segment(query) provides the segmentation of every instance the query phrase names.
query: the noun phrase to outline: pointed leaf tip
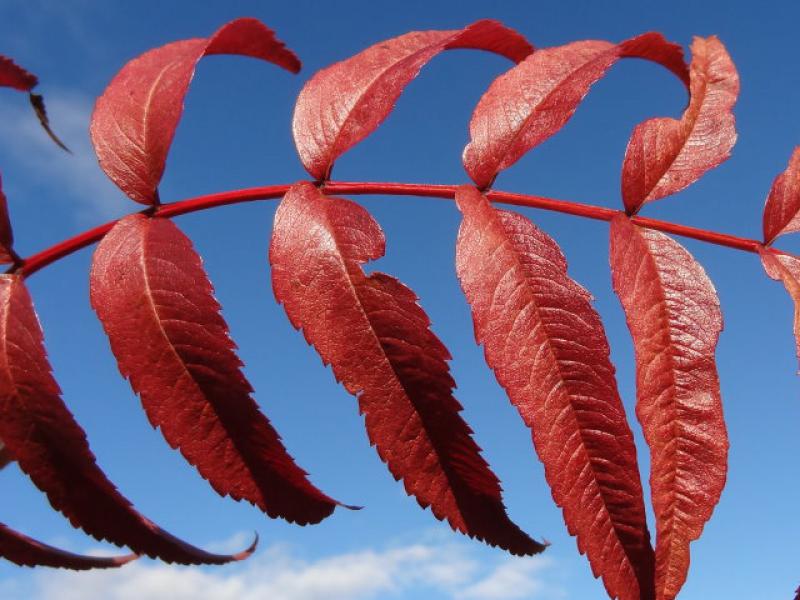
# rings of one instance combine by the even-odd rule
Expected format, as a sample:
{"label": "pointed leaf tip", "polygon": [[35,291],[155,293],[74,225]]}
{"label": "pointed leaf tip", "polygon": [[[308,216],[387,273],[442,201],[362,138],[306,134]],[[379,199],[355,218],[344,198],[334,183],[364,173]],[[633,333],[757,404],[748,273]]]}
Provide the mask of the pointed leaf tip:
{"label": "pointed leaf tip", "polygon": [[566,260],[556,242],[520,214],[495,209],[475,187],[461,186],[455,196],[463,217],[457,239],[456,271],[472,311],[476,341],[484,346],[486,361],[530,430],[555,502],[562,510],[570,535],[576,535],[580,553],[586,553],[595,576],[601,576],[610,597],[628,600],[653,599],[653,559],[633,438],[618,392],[603,326],[586,290],[568,276]]}
{"label": "pointed leaf tip", "polygon": [[727,159],[736,140],[735,119],[732,111],[738,97],[739,81],[736,69],[723,44],[715,36],[707,38],[696,37],[692,44],[692,60],[690,70],[690,101],[680,120],[669,118],[651,119],[640,124],[635,128],[627,147],[623,164],[621,185],[624,204],[629,215],[636,213],[644,204],[681,191]]}
{"label": "pointed leaf tip", "polygon": [[800,145],[794,150],[787,167],[782,173],[775,178],[765,204],[763,215],[763,225],[764,243],[768,245],[781,235],[800,231]]}
{"label": "pointed leaf tip", "polygon": [[511,522],[505,511],[499,482],[488,466],[459,412],[463,409],[451,392],[455,385],[448,368],[449,352],[430,329],[430,322],[413,291],[394,278],[382,273],[364,274],[363,264],[384,255],[385,240],[379,226],[361,206],[347,200],[325,196],[310,183],[297,183],[287,192],[276,213],[270,252],[273,289],[293,325],[301,331],[348,391],[357,397],[371,443],[396,479],[402,479],[406,490],[423,507],[430,507],[436,518],[448,521],[452,528],[519,555],[535,554],[545,549]]}
{"label": "pointed leaf tip", "polygon": [[183,110],[184,99],[198,62],[203,56],[214,54],[234,54],[257,58],[273,63],[294,73],[300,70],[300,61],[275,35],[273,31],[256,19],[244,18],[229,22],[209,37],[178,41],[149,51],[127,63],[113,79],[96,103],[91,119],[90,134],[101,167],[115,184],[132,199],[148,206],[157,202],[157,188],[163,174],[168,153]]}
{"label": "pointed leaf tip", "polygon": [[241,363],[200,258],[187,237],[169,220],[135,214],[120,220],[99,244],[93,258],[90,280],[91,303],[105,329],[121,372],[139,395],[152,426],[159,428],[167,442],[187,459],[219,494],[250,502],[271,517],[280,517],[302,525],[318,522],[330,515],[339,503],[314,487],[286,450],[281,439],[251,395],[252,389],[241,370]]}
{"label": "pointed leaf tip", "polygon": [[295,144],[303,165],[312,177],[321,181],[329,178],[334,163],[338,157],[372,133],[389,116],[402,92],[428,62],[444,50],[460,48],[478,49],[496,53],[517,62],[533,52],[533,47],[520,34],[496,21],[481,20],[461,30],[411,32],[376,44],[349,58],[318,71],[304,86],[298,97],[293,116],[292,128]]}

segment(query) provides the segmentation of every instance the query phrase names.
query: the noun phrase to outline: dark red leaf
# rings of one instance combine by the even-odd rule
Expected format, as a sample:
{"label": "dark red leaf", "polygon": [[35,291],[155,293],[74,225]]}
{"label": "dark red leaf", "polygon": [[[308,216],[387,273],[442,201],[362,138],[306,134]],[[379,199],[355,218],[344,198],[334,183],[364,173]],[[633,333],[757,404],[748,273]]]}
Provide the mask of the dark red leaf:
{"label": "dark red leaf", "polygon": [[651,451],[650,486],[657,527],[656,560],[656,599],[674,600],[685,581],[689,566],[689,543],[700,536],[718,501],[726,480],[728,441],[723,415],[714,351],[722,328],[722,317],[715,289],[701,266],[680,244],[662,233],[634,226],[627,217],[621,215],[612,220],[610,255],[613,284],[622,304],[633,339],[636,359],[637,415]]}
{"label": "dark red leaf", "polygon": [[491,185],[498,173],[512,165],[528,151],[559,131],[572,116],[591,86],[604,75],[609,68],[621,58],[632,57],[648,59],[660,63],[683,78],[685,70],[681,48],[656,33],[647,33],[616,45],[603,41],[581,41],[558,47],[539,50],[495,80],[480,100],[472,116],[470,127],[471,140],[464,150],[463,159],[465,169],[477,186],[485,188]]}
{"label": "dark red leaf", "polygon": [[36,76],[14,63],[14,61],[9,58],[0,54],[0,87],[10,87],[17,90],[25,92],[29,92],[38,84],[38,80]]}
{"label": "dark red leaf", "polygon": [[0,469],[4,468],[7,465],[14,460],[5,445],[4,445],[0,439]]}
{"label": "dark red leaf", "polygon": [[12,263],[15,262],[15,254],[13,250],[13,232],[10,221],[6,197],[3,192],[2,185],[2,180],[0,177],[0,264]]}
{"label": "dark red leaf", "polygon": [[136,213],[121,220],[102,241],[95,252],[91,274],[91,303],[104,326],[121,371],[141,398],[150,423],[161,430],[168,443],[179,450],[219,494],[249,501],[272,517],[281,517],[300,524],[317,523],[332,513],[337,503],[312,485],[284,448],[280,438],[251,396],[252,389],[241,371],[241,364],[200,259],[186,236],[168,219],[150,219]]}
{"label": "dark red leaf", "polygon": [[509,520],[502,502],[500,484],[481,455],[470,430],[459,414],[462,408],[452,394],[453,382],[448,369],[449,352],[429,328],[430,323],[413,292],[393,277],[380,273],[365,275],[361,265],[384,255],[385,241],[379,226],[361,206],[344,199],[326,197],[310,183],[298,183],[289,190],[277,211],[270,253],[273,286],[277,300],[283,304],[293,325],[302,331],[347,390],[357,396],[370,440],[396,479],[403,479],[405,488],[424,507],[430,506],[436,518],[446,519],[454,529],[517,554],[533,554],[544,550]]}
{"label": "dark red leaf", "polygon": [[780,235],[800,231],[800,145],[794,151],[785,171],[775,178],[764,208],[763,222],[764,244],[770,244]]}
{"label": "dark red leaf", "polygon": [[481,20],[461,30],[412,32],[374,45],[354,56],[319,71],[303,87],[296,103],[292,125],[295,143],[302,162],[312,177],[321,180],[328,179],[335,160],[347,150],[368,136],[388,117],[403,90],[417,75],[422,67],[442,51],[454,48],[470,48],[491,51],[518,62],[534,51],[533,47],[519,34],[495,21]]}
{"label": "dark red leaf", "polygon": [[765,250],[760,250],[760,255],[764,269],[771,278],[777,281],[781,281],[789,294],[794,304],[794,316],[793,329],[796,342],[798,360],[800,360],[800,257],[783,253],[776,254]]}
{"label": "dark red leaf", "polygon": [[137,558],[136,554],[119,557],[95,557],[78,555],[55,548],[26,536],[0,522],[0,556],[20,566],[44,566],[77,570],[84,570],[98,568],[112,568],[119,567]]}
{"label": "dark red leaf", "polygon": [[622,191],[625,207],[629,214],[637,212],[642,205],[680,191],[728,158],[736,140],[735,121],[732,111],[739,92],[739,79],[734,65],[721,42],[715,36],[707,38],[695,38],[692,45],[692,61],[690,71],[690,101],[680,120],[669,118],[657,118],[643,122],[635,128],[627,147],[622,170]]}
{"label": "dark red leaf", "polygon": [[138,513],[107,478],[97,465],[87,442],[85,434],[62,401],[59,388],[52,375],[43,344],[42,333],[29,295],[21,276],[5,274],[0,277],[0,437],[21,468],[48,497],[52,506],[70,519],[71,523],[95,537],[122,546],[128,546],[137,553],[185,564],[219,564],[248,557],[253,548],[234,556],[209,554],[172,536]]}
{"label": "dark red leaf", "polygon": [[300,71],[300,61],[275,36],[273,32],[256,19],[244,18],[231,21],[208,38],[199,38],[175,42],[149,51],[126,64],[98,99],[91,120],[90,133],[101,167],[120,189],[134,200],[147,205],[157,204],[157,188],[163,174],[167,155],[183,110],[184,100],[197,63],[202,57],[211,54],[237,54],[266,60],[293,72]]}
{"label": "dark red leaf", "polygon": [[617,388],[607,342],[599,316],[591,306],[589,293],[568,277],[566,261],[556,243],[524,217],[516,213],[494,209],[474,187],[461,186],[455,197],[463,218],[457,241],[456,265],[458,276],[472,309],[476,339],[484,347],[486,360],[533,434],[534,447],[543,463],[554,500],[562,508],[569,532],[577,537],[579,551],[587,554],[595,576],[601,576],[610,596],[627,600],[653,599],[653,560],[634,443]]}

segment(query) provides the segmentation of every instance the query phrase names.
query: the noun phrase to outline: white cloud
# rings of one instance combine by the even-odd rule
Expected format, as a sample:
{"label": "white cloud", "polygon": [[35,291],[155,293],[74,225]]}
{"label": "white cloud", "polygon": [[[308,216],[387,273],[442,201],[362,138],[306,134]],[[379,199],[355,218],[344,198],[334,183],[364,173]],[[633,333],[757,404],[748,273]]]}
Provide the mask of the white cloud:
{"label": "white cloud", "polygon": [[[14,165],[4,164],[5,176],[13,168],[22,170],[34,194],[24,201],[31,203],[42,201],[40,195],[57,201],[70,202],[74,205],[76,218],[80,222],[93,224],[131,212],[139,207],[124,196],[107,178],[98,165],[89,139],[88,130],[93,101],[87,97],[64,90],[48,89],[45,99],[51,124],[55,132],[72,151],[71,155],[58,148],[41,128],[26,99],[22,94],[3,94],[0,98],[0,138],[3,142],[3,152],[13,160]],[[11,203],[23,200],[15,198],[6,191]]]}
{"label": "white cloud", "polygon": [[[466,600],[498,600],[524,597],[533,600],[552,600],[564,598],[563,590],[548,581],[552,564],[549,559],[541,557],[518,558],[507,556],[492,556],[487,560],[479,547],[463,543],[417,543],[377,550],[371,549],[308,560],[300,558],[286,546],[276,545],[263,549],[244,563],[214,568],[178,567],[141,560],[117,570],[77,573],[46,570],[35,573],[32,589],[25,589],[26,600],[215,600],[365,600],[390,597],[426,597],[431,593]],[[5,588],[6,595],[14,588]],[[9,600],[14,596],[3,595]]]}

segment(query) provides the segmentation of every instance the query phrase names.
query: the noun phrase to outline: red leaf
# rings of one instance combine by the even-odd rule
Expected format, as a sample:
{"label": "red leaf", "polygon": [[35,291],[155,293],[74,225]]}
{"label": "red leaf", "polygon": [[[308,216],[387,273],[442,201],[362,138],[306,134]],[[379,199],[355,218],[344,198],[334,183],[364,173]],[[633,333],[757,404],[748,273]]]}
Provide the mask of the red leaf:
{"label": "red leaf", "polygon": [[603,41],[581,41],[558,47],[539,50],[495,80],[480,100],[472,116],[470,127],[471,140],[464,150],[463,160],[466,171],[478,187],[483,188],[490,186],[500,171],[512,165],[528,151],[559,131],[572,116],[591,86],[604,75],[611,66],[623,57],[636,57],[656,61],[682,77],[685,70],[681,48],[667,41],[658,33],[647,33],[616,45]]}
{"label": "red leaf", "polygon": [[794,304],[794,319],[793,328],[797,346],[797,356],[800,361],[800,257],[783,253],[778,254],[763,250],[759,251],[762,264],[768,276],[777,281],[781,281],[789,294]]}
{"label": "red leaf", "polygon": [[714,351],[722,328],[722,317],[715,289],[700,265],[680,244],[662,233],[637,227],[621,214],[612,221],[610,259],[614,289],[620,298],[633,339],[636,358],[637,414],[651,452],[651,492],[657,526],[656,563],[656,599],[674,599],[685,581],[689,566],[689,543],[698,538],[718,501],[726,480],[728,440],[723,415]]}
{"label": "red leaf", "polygon": [[533,441],[555,501],[562,509],[570,534],[577,535],[579,552],[587,554],[595,576],[602,576],[609,595],[627,600],[653,599],[653,553],[650,545],[634,443],[617,389],[601,320],[590,304],[590,294],[568,277],[566,262],[556,242],[519,214],[494,209],[474,187],[461,186],[455,196],[463,217],[457,243],[456,264],[458,276],[472,309],[476,339],[484,345],[486,360],[533,434]]}
{"label": "red leaf", "polygon": [[533,51],[533,47],[519,34],[495,21],[481,20],[461,30],[412,32],[374,45],[354,56],[319,71],[303,87],[296,103],[292,126],[296,146],[302,162],[311,176],[319,180],[328,179],[335,160],[347,150],[372,133],[389,115],[403,90],[417,75],[422,67],[442,51],[454,48],[470,48],[491,51],[518,62]]}
{"label": "red leaf", "polygon": [[121,495],[96,464],[84,433],[62,401],[57,383],[53,379],[43,344],[42,334],[29,294],[21,277],[17,275],[0,275],[0,422],[0,437],[21,468],[48,497],[52,506],[69,518],[72,524],[99,539],[105,539],[115,544],[128,546],[137,553],[185,564],[219,564],[248,557],[253,548],[235,556],[209,554],[174,537],[135,511],[128,500]]}
{"label": "red leaf", "polygon": [[721,42],[715,36],[704,39],[695,37],[692,46],[692,61],[690,71],[690,101],[680,120],[669,118],[657,118],[643,122],[635,128],[627,147],[622,170],[622,191],[625,207],[629,214],[637,212],[642,205],[680,191],[698,179],[707,171],[717,166],[727,159],[736,140],[735,121],[732,111],[739,91],[739,79],[734,65]]}
{"label": "red leaf", "polygon": [[764,243],[769,245],[780,235],[800,231],[800,145],[793,152],[786,170],[775,178],[764,208],[763,221]]}
{"label": "red leaf", "polygon": [[13,462],[13,458],[4,444],[0,441],[0,470],[6,466],[11,462]]}
{"label": "red leaf", "polygon": [[286,451],[279,436],[251,396],[252,389],[240,370],[241,364],[200,259],[188,239],[169,219],[150,219],[138,214],[123,218],[100,243],[95,254],[91,274],[91,302],[104,327],[122,373],[138,393],[152,426],[159,427],[168,443],[179,450],[220,495],[248,501],[272,517],[281,517],[300,524],[317,523],[332,513],[337,503],[313,486]]}
{"label": "red leaf", "polygon": [[2,189],[2,180],[0,177],[0,264],[12,263],[15,262],[15,253],[13,250],[13,232],[9,217],[7,201]]}
{"label": "red leaf", "polygon": [[0,522],[0,556],[20,566],[44,566],[77,570],[84,570],[96,568],[114,568],[119,567],[137,558],[136,554],[122,557],[95,557],[78,555],[55,548],[26,536]]}
{"label": "red leaf", "polygon": [[198,61],[208,54],[237,54],[266,60],[295,73],[300,70],[300,61],[275,36],[273,32],[256,19],[242,18],[229,22],[208,38],[198,38],[176,42],[148,51],[125,65],[98,99],[91,120],[90,133],[101,167],[120,189],[137,202],[149,205],[158,203],[157,188],[163,173],[168,152],[183,110],[183,102]]}
{"label": "red leaf", "polygon": [[10,87],[17,90],[25,92],[29,92],[38,84],[38,80],[36,76],[14,63],[10,58],[0,55],[0,87]]}
{"label": "red leaf", "polygon": [[298,183],[289,190],[277,211],[270,253],[273,286],[277,300],[282,303],[293,325],[303,331],[308,342],[313,345],[348,391],[358,397],[360,411],[365,414],[368,437],[396,479],[403,479],[407,492],[415,496],[422,507],[430,506],[437,519],[447,519],[452,528],[517,554],[533,554],[544,550],[508,519],[502,502],[500,484],[481,455],[470,430],[459,414],[461,407],[452,394],[454,384],[448,368],[449,353],[429,328],[430,323],[412,291],[395,279],[379,272],[366,276],[360,265],[383,256],[386,242],[378,225],[361,206],[343,199],[327,198],[310,183]]}

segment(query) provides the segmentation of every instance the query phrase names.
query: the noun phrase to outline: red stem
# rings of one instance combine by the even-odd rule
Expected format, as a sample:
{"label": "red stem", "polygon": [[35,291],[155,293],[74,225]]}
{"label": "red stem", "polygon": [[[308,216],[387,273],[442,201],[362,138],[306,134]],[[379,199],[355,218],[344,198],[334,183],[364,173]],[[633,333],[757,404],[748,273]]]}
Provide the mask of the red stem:
{"label": "red stem", "polygon": [[[286,184],[237,190],[201,196],[145,209],[164,219],[216,207],[243,202],[281,198],[290,186]],[[365,195],[370,194],[415,196],[453,199],[458,186],[448,185],[366,182],[326,182],[323,187],[324,192],[333,195]],[[598,220],[609,221],[616,215],[625,212],[598,206],[550,198],[499,191],[489,191],[486,196],[493,202],[548,210]],[[116,220],[99,226],[50,247],[23,260],[11,269],[26,277],[74,252],[97,242],[116,224]],[[755,253],[763,246],[759,241],[634,215],[630,220],[641,226],[718,245]]]}

